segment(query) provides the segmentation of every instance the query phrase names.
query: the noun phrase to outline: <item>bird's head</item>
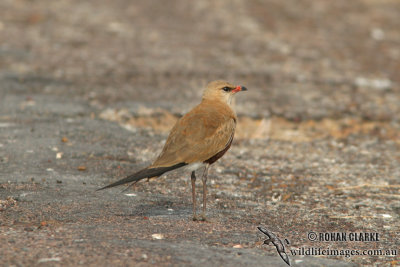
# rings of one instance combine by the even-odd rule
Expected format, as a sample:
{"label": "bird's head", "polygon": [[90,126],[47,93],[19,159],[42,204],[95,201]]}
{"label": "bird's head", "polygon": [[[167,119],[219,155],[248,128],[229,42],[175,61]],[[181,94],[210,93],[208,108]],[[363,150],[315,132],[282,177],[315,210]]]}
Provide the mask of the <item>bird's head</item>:
{"label": "bird's head", "polygon": [[236,86],[228,82],[219,80],[218,81],[214,81],[209,83],[206,88],[203,94],[203,99],[210,100],[217,100],[222,101],[228,104],[230,104],[233,96],[238,92],[241,91],[247,91],[247,88],[243,86]]}

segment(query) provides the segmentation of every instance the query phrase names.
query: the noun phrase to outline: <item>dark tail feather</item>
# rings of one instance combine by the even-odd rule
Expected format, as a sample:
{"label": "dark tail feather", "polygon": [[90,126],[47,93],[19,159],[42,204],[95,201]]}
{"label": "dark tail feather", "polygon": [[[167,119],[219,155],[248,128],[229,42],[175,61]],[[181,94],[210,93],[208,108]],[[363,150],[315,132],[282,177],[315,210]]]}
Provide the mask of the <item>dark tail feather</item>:
{"label": "dark tail feather", "polygon": [[180,163],[169,167],[147,168],[118,181],[104,187],[96,190],[97,191],[109,188],[128,183],[132,182],[136,182],[140,180],[146,178],[157,177],[167,172],[184,166],[188,164],[186,163]]}

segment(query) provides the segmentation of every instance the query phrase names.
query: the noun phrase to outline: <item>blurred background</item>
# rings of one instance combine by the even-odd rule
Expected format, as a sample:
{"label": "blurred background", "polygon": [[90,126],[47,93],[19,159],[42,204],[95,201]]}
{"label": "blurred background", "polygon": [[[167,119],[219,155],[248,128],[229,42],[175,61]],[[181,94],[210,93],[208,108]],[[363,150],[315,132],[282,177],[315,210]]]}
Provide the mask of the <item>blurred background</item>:
{"label": "blurred background", "polygon": [[[261,263],[283,264],[273,248],[265,246],[256,235],[258,225],[262,225],[282,238],[289,238],[291,248],[316,245],[307,238],[307,232],[380,232],[381,242],[317,243],[326,248],[349,249],[400,248],[400,184],[400,0],[215,0],[211,1],[102,0],[90,1],[68,0],[0,0],[0,233],[8,241],[0,243],[2,263],[7,265],[26,266],[52,261],[65,265],[130,265],[135,263],[184,266],[202,263],[232,266],[257,266]],[[208,223],[194,223],[189,220],[191,213],[190,183],[187,173],[173,174],[136,185],[128,196],[112,190],[95,193],[96,189],[140,169],[156,157],[175,121],[200,101],[204,86],[214,79],[225,79],[250,89],[236,96],[236,110],[240,118],[235,140],[229,152],[211,168],[209,178]],[[332,257],[342,262],[329,262],[323,257],[302,258],[296,263],[305,266],[354,266],[344,261],[362,265],[399,265],[397,258],[384,256]]]}
{"label": "blurred background", "polygon": [[22,78],[26,83],[26,90],[45,91],[50,94],[73,95],[105,105],[137,100],[141,104],[152,103],[156,106],[162,106],[174,112],[181,112],[182,106],[175,108],[177,101],[187,109],[198,102],[202,88],[209,80],[224,79],[245,85],[250,89],[238,106],[238,113],[254,116],[282,116],[290,120],[319,119],[327,117],[353,116],[370,120],[396,120],[395,115],[400,113],[400,30],[400,4],[396,0],[314,1],[309,0],[291,1],[270,0],[266,1],[201,1],[191,2],[176,0],[165,2],[150,0],[143,1],[107,0],[89,1],[1,0],[0,5],[0,75],[3,91],[15,81]]}

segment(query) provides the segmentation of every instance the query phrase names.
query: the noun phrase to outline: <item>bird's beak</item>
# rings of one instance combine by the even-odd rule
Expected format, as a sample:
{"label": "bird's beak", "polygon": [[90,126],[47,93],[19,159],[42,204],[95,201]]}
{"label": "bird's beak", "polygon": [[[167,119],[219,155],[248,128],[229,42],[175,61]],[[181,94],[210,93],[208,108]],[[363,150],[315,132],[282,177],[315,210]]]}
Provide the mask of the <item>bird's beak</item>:
{"label": "bird's beak", "polygon": [[236,93],[240,91],[247,91],[247,88],[243,86],[236,86],[236,88],[231,91],[235,93]]}

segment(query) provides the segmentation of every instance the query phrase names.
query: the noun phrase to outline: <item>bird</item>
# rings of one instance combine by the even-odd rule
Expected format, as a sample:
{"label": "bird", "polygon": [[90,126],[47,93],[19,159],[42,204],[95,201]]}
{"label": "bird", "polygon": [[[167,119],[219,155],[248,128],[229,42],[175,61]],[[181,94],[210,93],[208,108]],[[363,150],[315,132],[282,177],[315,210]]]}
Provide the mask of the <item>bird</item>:
{"label": "bird", "polygon": [[[202,99],[200,103],[178,120],[171,130],[160,154],[151,165],[133,174],[99,189],[97,191],[128,183],[132,183],[128,188],[144,178],[155,178],[174,170],[182,168],[191,172],[191,178],[193,214],[193,221],[203,221],[207,220],[206,215],[207,178],[210,165],[211,165],[224,155],[231,146],[234,136],[237,120],[237,116],[232,106],[235,94],[241,91],[247,91],[246,87],[240,85],[236,86],[226,81],[220,80],[209,82],[203,92]],[[202,176],[203,192],[203,200],[202,213],[198,219],[196,212],[196,194],[195,190],[196,174],[196,170],[204,168]]]}

